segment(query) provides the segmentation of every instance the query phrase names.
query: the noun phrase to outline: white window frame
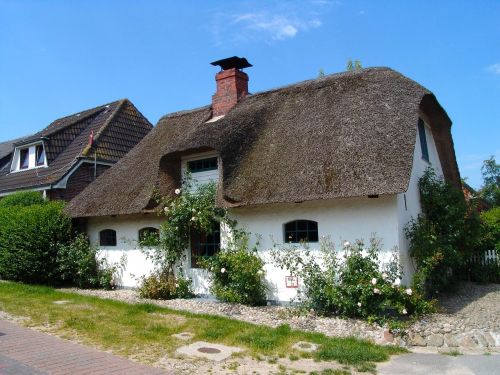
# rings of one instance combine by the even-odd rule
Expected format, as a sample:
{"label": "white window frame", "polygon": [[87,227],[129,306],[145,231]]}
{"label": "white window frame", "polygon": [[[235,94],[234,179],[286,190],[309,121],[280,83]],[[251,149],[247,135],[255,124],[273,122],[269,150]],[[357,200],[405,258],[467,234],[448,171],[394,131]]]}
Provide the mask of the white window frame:
{"label": "white window frame", "polygon": [[[35,142],[16,147],[14,151],[11,167],[11,173],[23,172],[24,171],[48,167],[47,157],[46,153],[46,149],[44,143],[39,141],[40,142]],[[36,166],[36,147],[42,145],[44,152],[44,164]],[[28,150],[28,167],[21,169],[21,159],[20,161],[21,150]]]}

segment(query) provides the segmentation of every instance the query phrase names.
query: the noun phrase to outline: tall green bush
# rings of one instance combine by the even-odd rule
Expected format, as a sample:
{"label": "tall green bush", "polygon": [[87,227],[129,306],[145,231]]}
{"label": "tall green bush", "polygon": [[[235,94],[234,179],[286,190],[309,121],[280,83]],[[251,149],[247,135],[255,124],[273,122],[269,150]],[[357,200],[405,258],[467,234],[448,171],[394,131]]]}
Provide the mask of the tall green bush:
{"label": "tall green bush", "polygon": [[410,242],[410,254],[416,262],[417,269],[414,279],[414,287],[430,296],[456,284],[456,280],[460,277],[466,260],[477,248],[479,240],[479,218],[474,210],[468,209],[462,191],[453,186],[437,176],[433,168],[428,168],[419,181],[422,212],[418,217],[410,222],[405,229],[406,235]]}
{"label": "tall green bush", "polygon": [[[60,202],[42,202],[44,203],[25,206],[17,204],[14,210],[10,207],[4,207],[0,209],[0,276],[7,279],[33,283],[56,283],[60,280],[58,271],[57,256],[59,247],[69,241],[71,234],[71,220],[62,211],[64,204]],[[26,202],[25,196],[17,201]]]}
{"label": "tall green bush", "polygon": [[0,199],[0,209],[9,207],[22,206],[24,207],[34,205],[36,204],[41,205],[45,204],[46,202],[40,193],[31,191],[27,191],[25,192],[21,192],[15,193],[11,195],[6,196]]}

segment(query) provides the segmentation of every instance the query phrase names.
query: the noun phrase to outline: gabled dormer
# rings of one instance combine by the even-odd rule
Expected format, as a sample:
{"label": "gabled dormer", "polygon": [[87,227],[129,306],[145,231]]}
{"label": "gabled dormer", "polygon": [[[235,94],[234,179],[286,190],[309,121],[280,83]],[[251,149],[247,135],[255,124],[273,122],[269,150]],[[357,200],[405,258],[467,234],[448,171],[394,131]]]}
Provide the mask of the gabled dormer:
{"label": "gabled dormer", "polygon": [[35,142],[29,144],[21,145],[15,147],[11,165],[11,172],[20,172],[25,170],[29,170],[39,168],[44,168],[48,166],[46,155],[45,148],[43,141]]}

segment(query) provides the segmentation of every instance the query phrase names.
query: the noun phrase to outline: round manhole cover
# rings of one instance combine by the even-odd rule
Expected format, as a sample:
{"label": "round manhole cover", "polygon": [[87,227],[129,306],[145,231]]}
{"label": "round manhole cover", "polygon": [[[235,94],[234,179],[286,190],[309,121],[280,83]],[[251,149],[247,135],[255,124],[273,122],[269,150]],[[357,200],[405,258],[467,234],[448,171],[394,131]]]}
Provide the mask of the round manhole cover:
{"label": "round manhole cover", "polygon": [[211,347],[202,347],[197,350],[202,353],[212,354],[216,354],[221,352],[221,350]]}

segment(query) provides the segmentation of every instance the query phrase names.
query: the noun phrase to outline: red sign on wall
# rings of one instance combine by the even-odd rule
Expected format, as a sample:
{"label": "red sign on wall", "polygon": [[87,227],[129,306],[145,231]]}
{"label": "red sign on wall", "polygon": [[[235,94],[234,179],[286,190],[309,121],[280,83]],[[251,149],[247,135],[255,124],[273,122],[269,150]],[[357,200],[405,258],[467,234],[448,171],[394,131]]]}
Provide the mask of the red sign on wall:
{"label": "red sign on wall", "polygon": [[294,276],[285,276],[285,280],[286,288],[298,288],[298,277]]}

